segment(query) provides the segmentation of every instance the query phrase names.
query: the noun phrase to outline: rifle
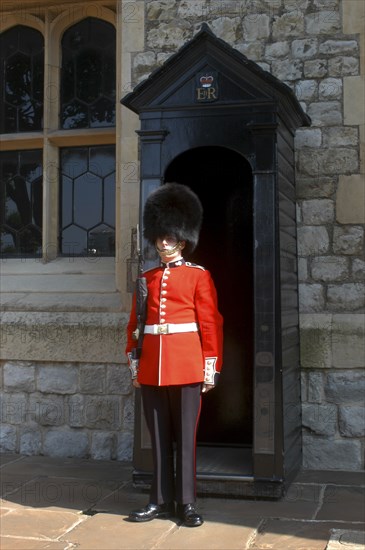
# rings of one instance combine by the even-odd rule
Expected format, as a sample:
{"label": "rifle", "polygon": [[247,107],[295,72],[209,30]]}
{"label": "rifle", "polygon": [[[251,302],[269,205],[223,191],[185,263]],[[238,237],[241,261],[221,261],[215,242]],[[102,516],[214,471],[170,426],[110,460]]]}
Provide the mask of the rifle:
{"label": "rifle", "polygon": [[143,275],[143,256],[141,252],[141,246],[140,248],[138,225],[137,227],[137,238],[138,268],[139,274],[136,280],[136,305],[137,327],[133,334],[133,338],[138,341],[137,346],[132,352],[132,359],[139,360],[141,355],[144,333],[144,328],[146,320],[147,306],[147,300],[148,292],[146,279]]}

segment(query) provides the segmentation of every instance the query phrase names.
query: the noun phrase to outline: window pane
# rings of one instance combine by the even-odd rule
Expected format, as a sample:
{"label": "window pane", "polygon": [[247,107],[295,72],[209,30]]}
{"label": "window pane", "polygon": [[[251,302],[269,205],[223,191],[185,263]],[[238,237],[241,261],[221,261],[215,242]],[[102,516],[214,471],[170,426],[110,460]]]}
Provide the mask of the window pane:
{"label": "window pane", "polygon": [[66,255],[115,256],[115,146],[93,146],[61,149],[60,162],[61,170],[60,203],[61,207],[60,216],[60,245],[61,253]]}
{"label": "window pane", "polygon": [[62,41],[61,101],[61,127],[67,129],[104,127],[115,125],[116,78],[115,71],[116,60],[115,55],[116,41],[114,27],[109,23],[93,18],[87,18],[73,26],[65,32]]}
{"label": "window pane", "polygon": [[1,253],[3,257],[16,256],[36,256],[41,255],[42,243],[42,150],[34,150],[33,151],[7,152],[0,153],[1,192],[0,215],[1,243]]}
{"label": "window pane", "polygon": [[12,28],[0,34],[1,76],[0,80],[1,92],[0,133],[12,133],[38,130],[42,130],[43,102],[44,63],[44,42],[42,34],[38,31],[31,28],[19,25]]}

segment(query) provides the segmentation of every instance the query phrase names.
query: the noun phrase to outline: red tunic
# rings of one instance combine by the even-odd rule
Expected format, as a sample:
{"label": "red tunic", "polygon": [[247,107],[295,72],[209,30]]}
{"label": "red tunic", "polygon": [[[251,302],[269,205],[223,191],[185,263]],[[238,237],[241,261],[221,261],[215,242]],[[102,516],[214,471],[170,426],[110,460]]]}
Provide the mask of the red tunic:
{"label": "red tunic", "polygon": [[[222,364],[223,338],[223,320],[217,306],[217,294],[210,272],[199,266],[182,260],[152,269],[144,273],[147,281],[148,292],[146,325],[173,323],[197,323],[200,332],[188,332],[168,334],[144,334],[142,353],[139,361],[138,380],[141,384],[161,386],[189,384],[201,382],[213,383],[215,373],[220,372]],[[132,334],[137,325],[136,310],[136,296],[134,295],[130,318],[127,328],[127,339],[126,354],[137,346]]]}

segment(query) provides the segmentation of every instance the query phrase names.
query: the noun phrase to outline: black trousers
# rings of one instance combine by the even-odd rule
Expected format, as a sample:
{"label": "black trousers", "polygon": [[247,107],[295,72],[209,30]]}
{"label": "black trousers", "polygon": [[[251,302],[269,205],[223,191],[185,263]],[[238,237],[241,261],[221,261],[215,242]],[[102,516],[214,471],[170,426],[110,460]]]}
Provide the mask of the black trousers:
{"label": "black trousers", "polygon": [[[167,503],[175,500],[181,504],[195,503],[196,493],[196,436],[201,407],[201,383],[197,384],[176,386],[154,386],[142,385],[141,389],[144,412],[147,424],[151,437],[154,468],[150,497],[150,502],[157,504]],[[174,442],[176,442],[176,479],[174,473]]]}

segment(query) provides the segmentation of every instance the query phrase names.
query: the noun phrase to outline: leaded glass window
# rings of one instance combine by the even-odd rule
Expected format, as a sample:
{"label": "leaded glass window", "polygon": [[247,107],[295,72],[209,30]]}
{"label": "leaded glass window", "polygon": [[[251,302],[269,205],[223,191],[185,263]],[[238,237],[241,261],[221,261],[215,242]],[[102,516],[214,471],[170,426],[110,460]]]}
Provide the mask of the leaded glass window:
{"label": "leaded glass window", "polygon": [[115,252],[115,145],[111,146],[98,146],[69,148],[61,149],[61,157],[60,161],[61,171],[60,216],[60,245],[61,253],[70,256],[86,255],[91,256],[114,256]]}
{"label": "leaded glass window", "polygon": [[41,254],[42,244],[42,150],[25,150],[23,151],[9,151],[0,153],[0,172],[1,182],[0,189],[1,195],[0,210],[1,252],[2,256],[37,256]]}
{"label": "leaded glass window", "polygon": [[0,92],[1,96],[0,133],[12,133],[41,130],[43,117],[44,54],[44,42],[42,34],[36,30],[22,25],[18,25],[0,34],[0,53],[1,59]]}
{"label": "leaded glass window", "polygon": [[61,101],[61,127],[65,129],[107,127],[115,125],[116,77],[115,69],[116,61],[116,46],[115,29],[110,23],[89,17],[74,25],[64,33],[62,41]]}

